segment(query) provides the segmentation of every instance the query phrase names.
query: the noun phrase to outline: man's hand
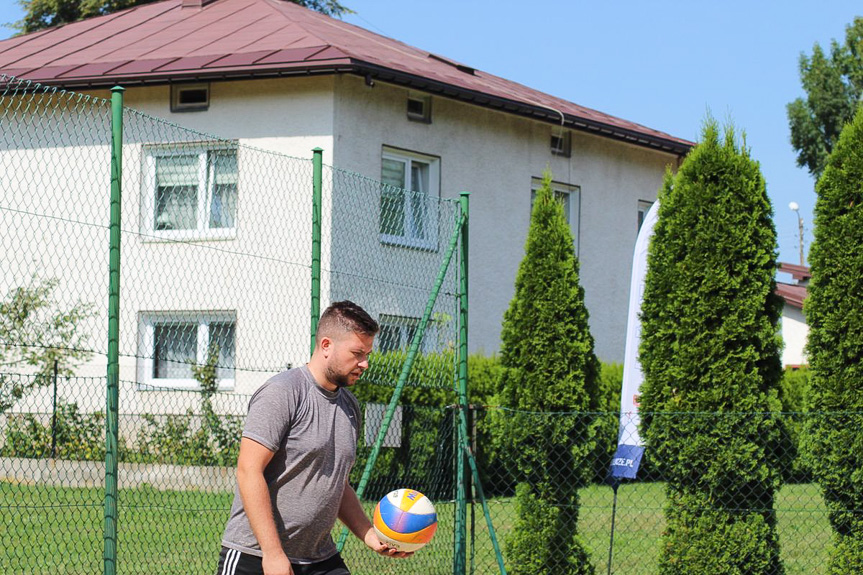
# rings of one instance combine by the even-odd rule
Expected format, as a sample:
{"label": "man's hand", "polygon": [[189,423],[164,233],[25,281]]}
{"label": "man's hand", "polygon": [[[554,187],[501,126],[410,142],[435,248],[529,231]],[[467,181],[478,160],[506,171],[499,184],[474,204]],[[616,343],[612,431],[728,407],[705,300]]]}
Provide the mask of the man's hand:
{"label": "man's hand", "polygon": [[265,554],[262,561],[262,567],[265,575],[293,575],[292,565],[287,557],[284,553],[276,553],[274,554]]}
{"label": "man's hand", "polygon": [[369,528],[363,539],[364,543],[375,552],[385,556],[400,558],[404,558],[412,556],[414,552],[409,552],[399,551],[391,547],[380,541],[373,528]]}
{"label": "man's hand", "polygon": [[384,556],[402,558],[411,556],[414,552],[403,552],[392,548],[380,541],[371,523],[365,513],[352,487],[346,483],[339,511],[339,518],[351,531],[354,535],[365,543],[370,549]]}

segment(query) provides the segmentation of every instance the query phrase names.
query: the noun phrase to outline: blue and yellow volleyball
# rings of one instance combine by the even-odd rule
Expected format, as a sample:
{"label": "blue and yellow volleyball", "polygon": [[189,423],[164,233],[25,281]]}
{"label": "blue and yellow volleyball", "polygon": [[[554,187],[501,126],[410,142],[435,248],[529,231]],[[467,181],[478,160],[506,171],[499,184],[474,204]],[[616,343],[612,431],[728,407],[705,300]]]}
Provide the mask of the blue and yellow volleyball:
{"label": "blue and yellow volleyball", "polygon": [[408,552],[418,550],[429,542],[435,533],[437,526],[437,518],[435,508],[429,499],[420,492],[409,489],[398,489],[387,494],[376,506],[373,517],[373,527],[380,541],[395,549]]}

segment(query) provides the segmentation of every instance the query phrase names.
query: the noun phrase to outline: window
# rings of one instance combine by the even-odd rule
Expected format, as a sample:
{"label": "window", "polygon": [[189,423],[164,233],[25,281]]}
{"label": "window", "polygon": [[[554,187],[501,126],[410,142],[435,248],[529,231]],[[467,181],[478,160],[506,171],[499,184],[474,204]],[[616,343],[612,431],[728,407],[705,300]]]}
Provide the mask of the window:
{"label": "window", "polygon": [[148,149],[145,158],[144,198],[142,204],[145,231],[160,237],[176,239],[217,238],[234,237],[236,226],[238,191],[238,156],[236,147],[202,147],[154,148]]}
{"label": "window", "polygon": [[396,245],[426,249],[437,249],[437,203],[439,195],[439,159],[427,156],[385,148],[382,154],[380,232],[382,242]]}
{"label": "window", "polygon": [[652,206],[653,202],[641,200],[638,201],[637,216],[637,231],[640,231],[641,228],[648,212]]}
{"label": "window", "polygon": [[[580,195],[580,187],[556,182],[552,182],[552,186],[555,196],[562,205],[565,218],[572,231],[577,254],[579,233]],[[530,205],[532,210],[537,191],[543,182],[540,178],[532,178],[531,187],[531,201]]]}
{"label": "window", "polygon": [[551,154],[566,157],[570,157],[571,153],[571,133],[560,128],[552,128],[550,146]]}
{"label": "window", "polygon": [[236,359],[236,321],[234,312],[148,312],[142,314],[139,322],[138,383],[161,388],[197,389],[199,385],[194,376],[192,366],[206,364],[210,350],[218,350],[216,374],[221,388],[232,388],[234,383]]}
{"label": "window", "polygon": [[171,85],[171,112],[203,111],[208,109],[209,105],[209,84],[194,84],[190,85]]}
{"label": "window", "polygon": [[[377,344],[380,352],[385,352],[408,349],[415,335],[421,318],[381,314],[379,318],[380,331],[377,337]],[[431,320],[427,323],[420,349],[424,353],[430,353],[436,351],[438,336],[437,324]]]}
{"label": "window", "polygon": [[409,120],[425,123],[431,123],[432,119],[431,114],[431,96],[427,95],[421,95],[409,94],[407,102],[407,116]]}

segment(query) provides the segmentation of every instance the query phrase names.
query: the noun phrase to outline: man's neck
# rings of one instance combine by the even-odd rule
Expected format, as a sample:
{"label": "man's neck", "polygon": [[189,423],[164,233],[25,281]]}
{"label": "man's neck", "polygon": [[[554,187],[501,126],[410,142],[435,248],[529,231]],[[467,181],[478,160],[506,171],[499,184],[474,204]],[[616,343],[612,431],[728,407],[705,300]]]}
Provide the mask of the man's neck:
{"label": "man's neck", "polygon": [[307,364],[309,371],[312,375],[315,382],[321,388],[330,392],[335,392],[340,388],[327,380],[324,368],[316,363],[313,357]]}

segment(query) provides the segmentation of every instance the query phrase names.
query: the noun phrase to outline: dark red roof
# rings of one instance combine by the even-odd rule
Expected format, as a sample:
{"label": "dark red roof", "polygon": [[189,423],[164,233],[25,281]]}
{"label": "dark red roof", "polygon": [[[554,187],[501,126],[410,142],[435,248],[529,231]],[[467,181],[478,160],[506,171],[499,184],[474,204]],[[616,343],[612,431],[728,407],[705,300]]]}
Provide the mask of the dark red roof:
{"label": "dark red roof", "polygon": [[779,272],[789,273],[793,278],[793,279],[799,282],[805,282],[812,278],[810,268],[806,266],[780,262],[778,265]]}
{"label": "dark red roof", "polygon": [[784,299],[786,304],[790,305],[799,309],[803,309],[803,303],[807,296],[807,289],[805,285],[790,284],[777,282],[775,293]]}
{"label": "dark red roof", "polygon": [[182,0],[165,0],[107,15],[0,41],[0,73],[51,85],[74,89],[182,81],[229,79],[317,73],[352,73],[559,124],[562,114],[568,127],[684,155],[694,143],[650,128],[593,110],[469,67],[282,0],[215,0],[200,8],[182,8]]}

